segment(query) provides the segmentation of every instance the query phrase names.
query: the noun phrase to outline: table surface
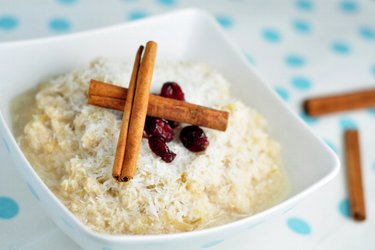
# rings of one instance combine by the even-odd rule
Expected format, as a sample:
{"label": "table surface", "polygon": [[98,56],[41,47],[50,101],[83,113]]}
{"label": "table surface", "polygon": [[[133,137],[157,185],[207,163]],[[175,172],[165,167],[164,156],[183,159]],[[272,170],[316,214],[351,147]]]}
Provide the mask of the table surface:
{"label": "table surface", "polygon": [[[264,223],[236,237],[226,241],[212,249],[331,249],[375,249],[375,155],[372,151],[375,147],[375,109],[363,110],[332,115],[317,119],[308,118],[302,114],[300,104],[303,99],[310,96],[375,86],[375,2],[370,0],[209,0],[205,1],[189,0],[115,0],[102,1],[74,0],[36,0],[22,1],[0,0],[0,42],[58,35],[131,21],[149,16],[187,7],[201,8],[213,14],[221,25],[240,47],[248,60],[294,111],[299,113],[317,135],[322,137],[331,146],[341,159],[343,159],[343,129],[357,127],[361,132],[362,166],[368,217],[365,222],[354,222],[349,215],[348,196],[345,172],[345,165],[334,180],[301,202],[294,208],[282,216]],[[6,152],[6,145],[0,141],[0,249],[51,249],[79,249],[81,248],[56,227],[39,206],[26,186],[20,178]]]}

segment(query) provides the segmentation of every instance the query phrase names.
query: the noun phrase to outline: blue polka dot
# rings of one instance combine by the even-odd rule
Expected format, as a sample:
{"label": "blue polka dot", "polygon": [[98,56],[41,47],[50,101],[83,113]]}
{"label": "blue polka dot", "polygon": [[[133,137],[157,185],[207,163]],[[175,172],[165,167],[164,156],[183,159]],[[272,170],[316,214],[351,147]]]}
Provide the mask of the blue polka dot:
{"label": "blue polka dot", "polygon": [[350,218],[351,216],[350,203],[348,199],[346,198],[339,202],[338,209],[341,215],[343,215],[345,217]]}
{"label": "blue polka dot", "polygon": [[10,153],[10,148],[6,140],[4,139],[6,138],[2,138],[4,145],[8,153]]}
{"label": "blue polka dot", "polygon": [[301,10],[308,11],[312,10],[313,8],[313,3],[311,1],[307,0],[297,0],[296,3],[296,7]]}
{"label": "blue polka dot", "polygon": [[69,5],[69,4],[73,4],[77,2],[77,0],[57,0],[59,3]]}
{"label": "blue polka dot", "polygon": [[230,17],[223,15],[220,15],[216,16],[216,18],[218,22],[222,27],[228,29],[226,28],[231,28],[233,25],[233,21]]}
{"label": "blue polka dot", "polygon": [[246,53],[245,55],[247,59],[247,61],[251,64],[255,65],[255,60],[254,59],[250,54]]}
{"label": "blue polka dot", "polygon": [[307,235],[311,234],[311,228],[309,224],[305,221],[304,220],[299,218],[293,217],[294,218],[290,218],[287,220],[287,224],[289,228],[290,229],[294,232],[301,235]]}
{"label": "blue polka dot", "polygon": [[296,89],[301,91],[305,91],[310,89],[312,85],[310,80],[305,77],[301,76],[296,76],[291,79],[292,86]]}
{"label": "blue polka dot", "polygon": [[27,186],[29,190],[34,197],[35,199],[40,200],[40,199],[37,193],[29,183],[27,183]]}
{"label": "blue polka dot", "polygon": [[372,166],[373,171],[375,172],[375,161]]}
{"label": "blue polka dot", "polygon": [[201,248],[209,248],[217,245],[223,242],[225,240],[214,240],[216,241],[209,242],[201,246]]}
{"label": "blue polka dot", "polygon": [[315,124],[318,120],[318,118],[310,116],[303,112],[298,115],[301,117],[304,122],[310,125],[311,125]]}
{"label": "blue polka dot", "polygon": [[66,32],[70,30],[71,29],[71,25],[69,21],[67,19],[61,18],[56,18],[54,19],[53,19],[49,22],[49,26],[51,30],[58,32]]}
{"label": "blue polka dot", "polygon": [[176,2],[176,0],[158,0],[158,3],[165,6],[173,6]]}
{"label": "blue polka dot", "polygon": [[19,23],[17,19],[15,17],[11,16],[0,16],[0,30],[5,30],[7,31],[15,29],[18,25]]}
{"label": "blue polka dot", "polygon": [[328,139],[324,139],[324,142],[336,153],[337,153],[337,149],[335,145],[330,141]]}
{"label": "blue polka dot", "polygon": [[352,1],[341,1],[339,4],[341,10],[346,13],[353,13],[357,12],[359,7],[358,6],[356,2]]}
{"label": "blue polka dot", "polygon": [[299,114],[301,115],[300,116],[304,122],[310,125],[311,125],[315,124],[318,120],[318,118],[310,116],[303,112]]}
{"label": "blue polka dot", "polygon": [[0,219],[10,219],[15,217],[19,212],[19,207],[16,201],[8,197],[0,196]]}
{"label": "blue polka dot", "polygon": [[341,55],[345,55],[349,54],[351,50],[349,45],[343,42],[336,42],[332,44],[331,47],[334,52]]}
{"label": "blue polka dot", "polygon": [[304,65],[305,63],[305,59],[298,55],[289,55],[285,58],[285,62],[288,63],[286,64],[292,67],[299,67]]}
{"label": "blue polka dot", "polygon": [[343,117],[341,119],[340,117],[339,123],[341,128],[345,130],[348,129],[356,129],[357,127],[357,126],[356,122],[349,118]]}
{"label": "blue polka dot", "polygon": [[305,34],[310,32],[311,28],[311,26],[307,21],[301,20],[294,20],[292,24],[293,24],[293,28],[298,32],[301,33],[305,33]]}
{"label": "blue polka dot", "polygon": [[369,109],[368,112],[369,114],[375,117],[375,108],[371,108],[373,109]]}
{"label": "blue polka dot", "polygon": [[276,86],[277,87],[274,87],[275,90],[280,97],[285,101],[289,100],[289,94],[287,90],[285,88]]}
{"label": "blue polka dot", "polygon": [[375,40],[375,30],[371,28],[366,26],[363,26],[359,28],[359,32],[360,36],[364,38],[364,39],[371,40]]}
{"label": "blue polka dot", "polygon": [[137,10],[130,12],[127,19],[130,20],[138,20],[144,18],[148,16],[148,13],[144,11],[140,10]]}
{"label": "blue polka dot", "polygon": [[281,39],[281,35],[276,30],[268,28],[267,28],[263,30],[262,33],[263,38],[267,41],[273,43],[279,42]]}

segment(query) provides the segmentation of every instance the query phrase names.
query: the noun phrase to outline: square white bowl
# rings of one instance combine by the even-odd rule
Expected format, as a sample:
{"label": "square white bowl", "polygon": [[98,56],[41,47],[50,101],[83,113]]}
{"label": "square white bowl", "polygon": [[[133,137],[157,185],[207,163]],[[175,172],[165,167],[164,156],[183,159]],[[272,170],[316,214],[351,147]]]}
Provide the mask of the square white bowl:
{"label": "square white bowl", "polygon": [[[329,147],[312,133],[299,117],[293,113],[264,81],[258,76],[247,62],[243,54],[223,32],[213,17],[199,10],[185,10],[122,25],[58,37],[6,43],[0,44],[0,92],[2,96],[0,100],[0,132],[19,171],[38,196],[41,205],[57,225],[81,246],[87,249],[191,249],[208,248],[221,242],[232,235],[241,233],[267,219],[283,213],[292,207],[299,200],[328,182],[336,175],[339,169],[339,160]],[[282,202],[258,214],[221,226],[198,231],[168,235],[116,236],[96,233],[80,222],[53,194],[37,175],[17,145],[12,129],[10,102],[15,96],[37,85],[41,80],[49,76],[65,73],[77,67],[81,67],[97,56],[103,56],[116,59],[132,59],[137,47],[149,40],[153,40],[159,43],[158,59],[169,60],[188,60],[206,63],[220,72],[231,82],[233,94],[263,114],[269,123],[270,133],[282,146],[282,156],[292,189],[290,196]]]}

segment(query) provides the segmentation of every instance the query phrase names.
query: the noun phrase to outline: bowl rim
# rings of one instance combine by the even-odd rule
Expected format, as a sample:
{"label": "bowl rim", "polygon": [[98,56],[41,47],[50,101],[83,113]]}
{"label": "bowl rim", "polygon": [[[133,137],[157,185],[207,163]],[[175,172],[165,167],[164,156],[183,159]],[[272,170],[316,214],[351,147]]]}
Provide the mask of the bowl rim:
{"label": "bowl rim", "polygon": [[269,208],[255,214],[247,216],[238,220],[214,227],[186,232],[173,233],[169,234],[155,234],[139,235],[115,234],[100,233],[95,231],[78,219],[46,185],[32,167],[22,152],[17,143],[1,112],[0,113],[0,120],[11,143],[16,150],[17,156],[20,156],[23,164],[26,164],[30,173],[34,175],[48,194],[65,213],[65,215],[72,219],[82,232],[84,232],[89,237],[112,243],[156,243],[168,240],[190,239],[199,236],[205,236],[210,235],[233,228],[244,226],[251,220],[258,220],[263,223],[262,218],[272,214],[276,215],[276,211],[286,211],[293,207],[292,205],[331,181],[338,173],[340,168],[340,162],[338,157],[329,146],[308,127],[296,113],[291,110],[272,89],[272,88],[254,68],[251,64],[247,63],[245,56],[234,42],[219,25],[213,16],[205,11],[197,8],[187,8],[163,14],[157,15],[134,21],[127,23],[118,24],[74,33],[55,36],[12,41],[0,42],[0,49],[11,47],[36,45],[74,39],[78,39],[83,36],[92,35],[104,32],[115,31],[119,29],[125,29],[132,26],[137,26],[141,24],[160,20],[166,18],[172,18],[184,16],[198,16],[204,19],[221,37],[228,44],[232,47],[238,57],[241,58],[248,70],[252,72],[257,79],[263,83],[270,93],[278,99],[280,105],[285,109],[293,116],[297,118],[296,122],[303,126],[306,132],[311,134],[319,141],[320,146],[324,148],[333,161],[333,167],[325,176],[302,191],[292,196],[285,199]]}

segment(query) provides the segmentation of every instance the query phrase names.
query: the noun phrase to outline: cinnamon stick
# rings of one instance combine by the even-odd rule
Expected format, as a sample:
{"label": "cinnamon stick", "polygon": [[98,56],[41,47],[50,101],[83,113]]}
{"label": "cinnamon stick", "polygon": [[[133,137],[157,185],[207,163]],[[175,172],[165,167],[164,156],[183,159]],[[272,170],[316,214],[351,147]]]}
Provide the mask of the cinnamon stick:
{"label": "cinnamon stick", "polygon": [[112,176],[119,181],[124,161],[125,151],[127,142],[129,126],[130,117],[132,109],[133,101],[135,93],[135,87],[137,80],[138,73],[141,61],[142,52],[144,47],[140,46],[137,52],[136,57],[134,64],[130,82],[129,83],[129,91],[123,96],[126,96],[126,101],[123,107],[123,115],[121,127],[115,155],[114,163],[112,171]]}
{"label": "cinnamon stick", "polygon": [[[163,97],[151,94],[149,98],[149,102],[147,111],[147,115],[184,123],[210,128],[222,131],[226,130],[228,123],[229,113],[224,111],[217,110],[186,102]],[[122,111],[125,103],[125,97],[127,92],[126,88],[121,87],[106,83],[94,80],[91,80],[90,83],[88,103],[94,105],[106,108],[109,108]]]}
{"label": "cinnamon stick", "polygon": [[351,92],[342,94],[326,96],[318,97],[305,100],[303,105],[306,113],[311,116],[317,116],[331,113],[335,112],[351,110],[355,109],[375,107],[375,89],[369,89],[365,90],[356,92]]}
{"label": "cinnamon stick", "polygon": [[362,181],[361,170],[360,151],[358,130],[345,130],[345,138],[346,158],[348,171],[347,172],[348,176],[349,190],[350,204],[352,217],[356,220],[361,221],[366,219],[365,203],[364,198],[363,186]]}
{"label": "cinnamon stick", "polygon": [[[120,180],[124,181],[128,181],[133,178],[136,169],[139,152],[143,134],[144,125],[147,113],[147,110],[150,93],[150,88],[157,49],[157,43],[150,41],[146,44],[145,53],[142,59],[137,78],[135,88],[135,93],[131,112],[128,132],[129,136],[127,137],[125,153],[122,170],[120,176]],[[130,88],[128,92],[131,92]]]}

